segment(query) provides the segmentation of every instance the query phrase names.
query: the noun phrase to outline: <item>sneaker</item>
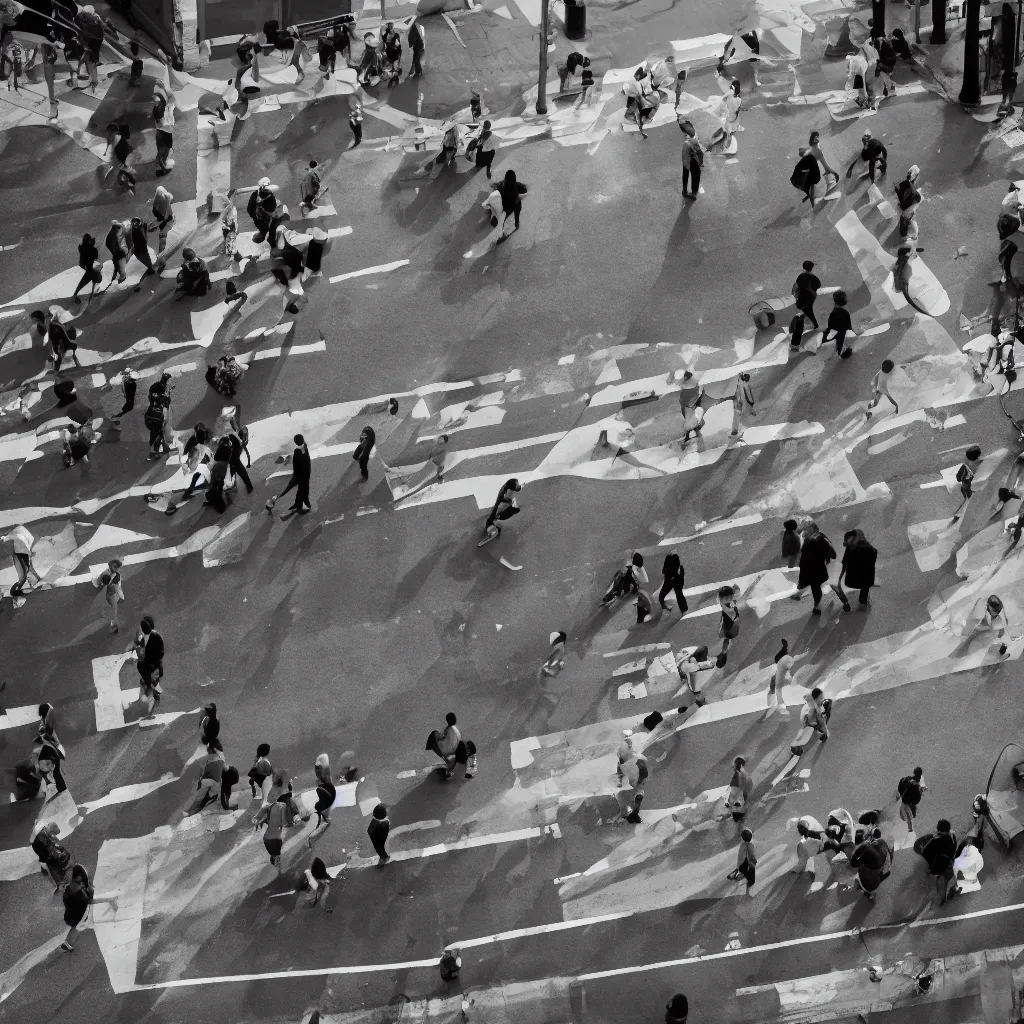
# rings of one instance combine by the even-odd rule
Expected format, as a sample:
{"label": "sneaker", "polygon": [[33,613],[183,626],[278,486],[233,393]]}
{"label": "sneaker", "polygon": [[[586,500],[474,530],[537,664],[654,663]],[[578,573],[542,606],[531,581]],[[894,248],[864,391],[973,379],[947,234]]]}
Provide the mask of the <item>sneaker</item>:
{"label": "sneaker", "polygon": [[60,949],[67,951],[73,951],[74,947],[68,942],[66,941],[61,944]]}
{"label": "sneaker", "polygon": [[634,812],[626,817],[626,821],[633,824],[638,824],[642,822],[642,820],[638,813]]}
{"label": "sneaker", "polygon": [[821,615],[822,613],[821,609],[818,607],[814,607],[811,611],[812,616],[813,615]]}
{"label": "sneaker", "polygon": [[852,608],[849,602],[844,602],[843,605],[843,609],[845,612],[849,612],[853,609]]}
{"label": "sneaker", "polygon": [[474,777],[474,773],[470,772],[467,771],[464,776],[465,779],[473,779]]}

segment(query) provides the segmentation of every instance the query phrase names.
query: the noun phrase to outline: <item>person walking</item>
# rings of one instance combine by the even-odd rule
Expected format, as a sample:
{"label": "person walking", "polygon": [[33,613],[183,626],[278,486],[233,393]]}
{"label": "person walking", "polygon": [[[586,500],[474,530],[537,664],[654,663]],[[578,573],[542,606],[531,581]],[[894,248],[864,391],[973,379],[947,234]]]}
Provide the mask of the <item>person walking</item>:
{"label": "person walking", "polygon": [[740,130],[739,116],[742,109],[741,88],[740,82],[736,79],[727,82],[720,70],[716,69],[716,77],[723,96],[710,109],[721,121],[721,127],[717,129],[712,137],[712,143],[721,142],[723,152],[729,152],[733,139],[734,133]]}
{"label": "person walking", "polygon": [[112,634],[119,632],[118,604],[124,601],[124,595],[122,587],[122,579],[120,571],[124,563],[119,559],[115,558],[108,561],[107,567],[94,582],[94,586],[98,589],[102,587],[110,618],[109,631]]}
{"label": "person walking", "polygon": [[633,750],[630,745],[630,754],[626,761],[619,766],[620,780],[623,776],[631,790],[631,794],[626,797],[625,805],[621,810],[621,817],[631,824],[638,824],[642,822],[639,811],[645,796],[645,787],[650,773],[646,758],[641,754]]}
{"label": "person walking", "polygon": [[478,547],[495,539],[500,535],[502,528],[500,521],[504,522],[519,513],[520,509],[515,495],[522,490],[522,485],[517,478],[510,478],[500,489],[491,512],[485,521],[485,536],[482,541],[478,542]]}
{"label": "person walking", "polygon": [[787,519],[783,524],[784,530],[782,541],[782,558],[786,560],[788,568],[795,568],[798,564],[802,543],[799,531],[799,523],[793,519]]}
{"label": "person walking", "polygon": [[827,176],[831,175],[834,179],[832,188],[837,186],[840,178],[839,172],[829,163],[821,148],[820,141],[820,133],[817,129],[810,133],[808,141],[808,150],[816,159],[824,170],[826,177],[826,193],[829,189],[827,182]]}
{"label": "person walking", "polygon": [[665,557],[663,564],[663,583],[658,596],[659,604],[663,610],[668,610],[669,606],[665,599],[671,591],[676,596],[676,606],[681,618],[688,612],[688,605],[683,590],[685,582],[685,572],[678,553],[670,551]]}
{"label": "person walking", "polygon": [[788,718],[789,714],[784,697],[784,688],[785,684],[792,681],[794,658],[789,652],[789,645],[788,640],[782,638],[780,650],[774,657],[774,667],[771,672],[767,697],[767,709],[762,721],[770,717],[777,708],[781,717]]}
{"label": "person walking", "polygon": [[305,870],[299,888],[309,890],[310,895],[307,901],[307,906],[314,907],[318,905],[327,913],[331,913],[333,908],[326,907],[326,901],[330,891],[331,877],[322,859],[314,856],[309,868]]}
{"label": "person walking", "polygon": [[909,243],[915,243],[920,235],[916,221],[916,213],[922,201],[922,195],[916,184],[920,171],[919,166],[915,164],[910,167],[904,179],[894,187],[900,213],[898,224],[899,236]]}
{"label": "person walking", "polygon": [[58,840],[61,828],[56,822],[50,821],[41,827],[32,839],[30,846],[54,884],[55,893],[69,883],[72,866],[71,854]]}
{"label": "person walking", "polygon": [[950,884],[954,879],[953,863],[956,857],[957,847],[956,833],[952,831],[950,822],[946,819],[940,819],[936,826],[936,832],[924,846],[921,852],[929,868],[929,873],[935,880],[936,897],[940,906],[945,903],[950,891]]}
{"label": "person walking", "polygon": [[904,777],[899,781],[897,789],[900,800],[899,816],[907,825],[909,834],[914,834],[914,820],[924,792],[927,788],[923,778],[923,768],[915,767],[912,774]]}
{"label": "person walking", "polygon": [[292,792],[290,781],[286,790],[282,792],[270,803],[261,808],[255,818],[257,831],[261,825],[266,824],[266,830],[263,837],[264,846],[269,855],[271,864],[280,870],[284,834],[285,830],[293,827],[299,815],[299,809]]}
{"label": "person walking", "polygon": [[481,130],[477,136],[468,143],[465,156],[467,160],[475,160],[475,167],[485,167],[486,176],[488,180],[492,179],[491,166],[495,157],[497,145],[497,139],[492,129],[490,120],[485,120]]}
{"label": "person walking", "polygon": [[[1008,621],[1001,598],[993,593],[986,598],[980,598],[975,603],[961,630],[961,640],[951,653],[951,657],[965,652],[975,637],[982,634],[992,634],[1001,641],[1008,629]],[[1007,643],[1001,642],[996,650],[1001,659],[1007,655]]]}
{"label": "person walking", "polygon": [[742,828],[740,835],[740,840],[737,850],[737,868],[727,876],[731,880],[745,879],[746,885],[746,894],[751,896],[751,891],[756,879],[756,871],[757,857],[753,842],[753,832],[748,828]]}
{"label": "person walking", "polygon": [[688,1001],[686,996],[680,992],[673,995],[671,1000],[666,1006],[665,1024],[687,1024],[688,1010]]}
{"label": "person walking", "polygon": [[373,847],[379,858],[378,865],[385,865],[391,858],[386,849],[386,843],[390,830],[390,823],[386,806],[382,803],[378,803],[373,809],[372,816],[367,828],[367,833]]}
{"label": "person walking", "polygon": [[810,875],[812,884],[816,881],[815,863],[814,858],[823,851],[825,845],[824,841],[825,831],[823,826],[816,819],[809,815],[804,815],[797,820],[796,827],[799,838],[797,844],[797,864],[792,870],[793,874],[802,875],[806,870]]}
{"label": "person walking", "polygon": [[296,492],[295,500],[289,510],[281,515],[281,519],[285,520],[294,514],[304,514],[311,511],[309,492],[311,473],[311,461],[307,446],[302,434],[296,434],[293,439],[296,446],[292,456],[292,475],[284,490],[268,504],[271,509],[274,503],[294,488]]}
{"label": "person walking", "polygon": [[717,667],[721,668],[726,664],[727,654],[732,641],[738,637],[740,629],[739,623],[740,609],[736,596],[736,588],[728,584],[719,589],[718,596],[721,617],[718,634],[722,641],[722,646],[716,660]]}
{"label": "person walking", "polygon": [[462,741],[461,733],[457,726],[457,717],[454,712],[448,712],[446,716],[446,728],[442,731],[435,731],[432,735],[435,739],[434,749],[444,762],[445,779],[450,779],[454,776],[454,772],[459,745]]}
{"label": "person walking", "polygon": [[446,456],[450,440],[449,435],[445,434],[441,434],[435,438],[429,453],[429,459],[435,467],[437,472],[436,480],[439,483],[443,482],[443,476],[445,469]]}
{"label": "person walking", "polygon": [[875,65],[875,77],[880,79],[883,86],[882,97],[876,97],[875,108],[876,110],[881,98],[896,94],[896,86],[891,77],[892,73],[895,69],[897,56],[887,36],[882,35],[871,39],[871,45],[876,49],[877,57]]}
{"label": "person walking", "polygon": [[861,178],[868,178],[873,184],[877,174],[884,175],[887,169],[887,149],[879,140],[874,138],[869,130],[865,130],[862,136],[862,147],[860,152],[855,156],[846,173],[846,177],[850,179],[853,169],[862,160],[867,166],[866,171],[861,174]]}
{"label": "person walking", "polygon": [[[144,267],[143,279],[157,273],[151,258],[148,245],[148,227],[141,217],[135,217],[131,219],[129,229],[131,245],[131,253]],[[141,291],[141,281],[133,288],[136,293]]]}
{"label": "person walking", "polygon": [[[522,195],[526,194],[528,190],[527,186],[517,180],[515,171],[510,169],[506,171],[503,181],[497,187],[501,199],[504,218],[497,243],[501,243],[509,237],[511,233],[519,230],[522,207]],[[511,215],[515,224],[511,232],[506,232],[507,221]]]}
{"label": "person walking", "polygon": [[982,458],[982,451],[979,445],[972,445],[965,450],[964,460],[957,471],[955,479],[960,485],[962,500],[952,517],[951,522],[956,523],[965,512],[973,493],[972,485]]}
{"label": "person walking", "polygon": [[173,94],[158,87],[155,93],[152,114],[156,129],[156,146],[157,150],[155,175],[160,178],[170,173],[175,163],[172,157],[175,100]]}
{"label": "person walking", "polygon": [[27,584],[30,576],[34,576],[37,586],[44,582],[32,564],[32,551],[35,539],[32,533],[22,524],[18,524],[0,539],[11,547],[12,559],[18,578],[17,588],[19,596]]}
{"label": "person walking", "polygon": [[162,254],[167,245],[169,231],[174,221],[173,202],[173,196],[163,185],[157,185],[155,192],[151,210],[158,233],[158,256]]}
{"label": "person walking", "polygon": [[877,559],[877,551],[867,540],[862,530],[854,529],[844,533],[844,550],[839,578],[835,589],[837,594],[843,601],[844,610],[850,610],[850,605],[842,588],[844,578],[847,587],[859,591],[858,604],[859,610],[866,611],[868,606],[870,589],[875,585],[875,567]]}
{"label": "person walking", "polygon": [[113,262],[113,273],[111,281],[107,286],[108,290],[115,278],[122,285],[126,280],[126,263],[129,256],[129,248],[128,235],[124,223],[114,218],[105,238],[105,246],[110,254]]}
{"label": "person walking", "polygon": [[203,707],[203,716],[200,723],[200,741],[202,745],[207,746],[219,738],[221,724],[218,716],[216,703],[211,702]]}
{"label": "person walking", "polygon": [[892,850],[882,836],[881,830],[876,827],[870,831],[870,835],[856,847],[849,859],[850,866],[857,869],[857,875],[853,885],[859,889],[867,899],[874,900],[881,883],[889,874],[888,866],[891,862]]}
{"label": "person walking", "polygon": [[268,743],[263,742],[258,745],[253,764],[247,774],[250,785],[252,798],[256,799],[258,795],[263,796],[265,792],[265,784],[273,775],[273,769],[270,759],[271,748]]}
{"label": "person walking", "polygon": [[733,759],[733,769],[726,801],[726,808],[731,813],[733,821],[739,823],[745,819],[747,803],[752,791],[752,781],[746,767],[746,757],[738,756]]}
{"label": "person walking", "polygon": [[[693,694],[695,707],[702,707],[706,702],[702,692],[702,686],[700,680],[700,673],[714,669],[717,663],[714,659],[710,659],[707,645],[696,648],[689,654],[683,652],[675,657],[677,671],[681,680]],[[686,710],[686,706],[681,706],[678,710],[680,714]]]}
{"label": "person walking", "polygon": [[352,459],[358,463],[361,476],[363,480],[368,479],[368,463],[376,441],[374,428],[366,424],[361,431],[356,449],[352,453]]}
{"label": "person walking", "polygon": [[70,927],[60,948],[65,951],[74,951],[72,942],[78,935],[78,927],[82,922],[90,906],[97,904],[109,904],[116,912],[117,906],[117,893],[101,896],[96,896],[85,867],[76,863],[71,870],[71,876],[62,896],[64,907],[64,922]]}
{"label": "person walking", "polygon": [[683,136],[681,152],[682,172],[682,193],[684,197],[694,200],[698,198],[705,151],[697,136],[692,122],[684,119],[678,123]]}
{"label": "person walking", "polygon": [[820,328],[814,313],[814,304],[816,300],[817,294],[821,287],[821,280],[812,272],[815,265],[813,261],[807,260],[802,263],[802,272],[797,275],[791,290],[797,310],[810,320],[816,330]]}
{"label": "person walking", "polygon": [[802,756],[805,748],[816,735],[822,744],[829,739],[828,720],[822,690],[815,688],[804,696],[805,703],[801,711],[800,720],[801,728],[790,748],[792,753],[798,757]]}
{"label": "person walking", "polygon": [[145,613],[140,620],[139,633],[136,638],[134,648],[137,659],[137,668],[140,678],[140,700],[144,700],[147,705],[145,717],[152,717],[156,706],[160,700],[162,689],[159,682],[164,676],[163,663],[165,648],[162,636],[155,628],[155,621],[151,615]]}
{"label": "person walking", "polygon": [[590,108],[594,84],[594,76],[591,64],[590,57],[585,57],[581,69],[580,94],[573,106],[573,110],[578,110],[580,106],[585,105]]}
{"label": "person walking", "polygon": [[846,292],[838,289],[833,296],[834,306],[830,313],[825,330],[822,337],[822,345],[826,344],[829,339],[830,332],[834,332],[836,351],[837,355],[844,359],[852,356],[852,349],[846,346],[846,338],[848,333],[852,332],[852,320],[849,312],[846,307],[848,300]]}
{"label": "person walking", "polygon": [[306,172],[300,184],[300,207],[311,211],[317,207],[318,201],[322,193],[322,179],[318,161],[314,159],[310,161]]}
{"label": "person walking", "polygon": [[[362,104],[355,96],[351,96],[349,101],[350,105],[350,111],[348,119],[349,125],[353,135],[353,142],[350,148],[356,148],[362,143],[362,125],[363,121],[362,110]],[[416,52],[414,49],[414,65],[416,61]]]}
{"label": "person walking", "polygon": [[80,303],[79,291],[87,284],[91,285],[89,300],[90,303],[96,291],[96,285],[102,281],[102,272],[96,266],[99,259],[99,253],[95,240],[92,235],[85,233],[78,247],[79,258],[78,265],[83,270],[83,274],[74,291],[72,298],[73,303]]}
{"label": "person walking", "polygon": [[873,378],[871,384],[873,395],[866,409],[866,419],[870,419],[883,394],[893,407],[896,414],[900,413],[898,403],[893,399],[889,391],[889,383],[896,366],[891,359],[884,359],[880,369]]}
{"label": "person walking", "polygon": [[791,175],[791,184],[804,194],[802,202],[809,201],[813,210],[815,198],[815,186],[821,179],[821,172],[816,158],[807,147],[800,147],[798,153],[799,158]]}
{"label": "person walking", "polygon": [[409,46],[412,53],[412,64],[409,77],[421,77],[423,73],[422,62],[425,46],[425,33],[417,20],[413,20],[408,29],[408,36]]}
{"label": "person walking", "polygon": [[317,822],[307,841],[308,848],[312,849],[313,843],[329,829],[331,823],[330,818],[331,811],[336,797],[336,789],[330,769],[329,756],[325,753],[321,753],[316,759],[314,767],[316,782],[316,801],[314,806],[317,816]]}
{"label": "person walking", "polygon": [[750,382],[750,374],[742,371],[738,376],[737,383],[733,398],[733,416],[730,437],[737,437],[742,433],[743,417],[748,411],[752,417],[756,415],[754,394]]}
{"label": "person walking", "polygon": [[198,813],[208,804],[216,801],[221,791],[222,778],[226,765],[226,759],[219,739],[214,738],[207,745],[207,755],[197,782],[195,792],[182,813],[184,818]]}

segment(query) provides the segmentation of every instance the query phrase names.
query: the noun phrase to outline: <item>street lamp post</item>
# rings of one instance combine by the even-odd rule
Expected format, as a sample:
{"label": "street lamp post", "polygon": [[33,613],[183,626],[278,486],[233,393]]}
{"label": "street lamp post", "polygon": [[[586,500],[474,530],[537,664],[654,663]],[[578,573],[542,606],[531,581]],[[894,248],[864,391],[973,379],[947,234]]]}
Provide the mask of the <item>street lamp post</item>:
{"label": "street lamp post", "polygon": [[549,0],[542,0],[541,5],[540,45],[539,56],[539,70],[538,89],[536,105],[536,114],[542,116],[547,113],[546,96],[546,85],[549,25]]}
{"label": "street lamp post", "polygon": [[979,57],[981,0],[966,0],[963,75],[962,87],[958,98],[962,105],[970,107],[977,106],[980,102]]}

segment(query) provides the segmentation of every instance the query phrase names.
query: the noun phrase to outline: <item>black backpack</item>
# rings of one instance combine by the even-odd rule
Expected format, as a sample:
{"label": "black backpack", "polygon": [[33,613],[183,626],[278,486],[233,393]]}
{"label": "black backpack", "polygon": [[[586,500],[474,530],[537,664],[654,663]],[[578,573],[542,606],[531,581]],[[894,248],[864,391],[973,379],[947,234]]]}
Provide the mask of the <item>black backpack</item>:
{"label": "black backpack", "polygon": [[154,430],[162,427],[164,423],[164,418],[161,404],[154,403],[149,405],[144,415],[144,424],[149,430]]}

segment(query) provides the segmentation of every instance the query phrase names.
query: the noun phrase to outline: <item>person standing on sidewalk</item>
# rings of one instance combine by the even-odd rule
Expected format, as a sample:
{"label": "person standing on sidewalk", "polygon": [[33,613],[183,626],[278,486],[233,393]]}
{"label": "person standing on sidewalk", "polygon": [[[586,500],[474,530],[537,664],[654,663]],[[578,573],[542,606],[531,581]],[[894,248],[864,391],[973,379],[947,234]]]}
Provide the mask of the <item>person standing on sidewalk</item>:
{"label": "person standing on sidewalk", "polygon": [[383,866],[391,859],[386,850],[386,843],[390,830],[390,823],[386,806],[382,803],[378,803],[373,809],[372,816],[367,828],[367,833],[379,859],[378,864]]}
{"label": "person standing on sidewalk", "polygon": [[825,331],[822,337],[822,345],[826,344],[829,339],[830,332],[834,332],[837,355],[845,359],[852,356],[852,349],[846,346],[846,335],[852,331],[852,320],[849,312],[846,307],[848,300],[846,292],[838,289],[833,296],[834,306],[830,313]]}
{"label": "person standing on sidewalk", "polygon": [[897,786],[900,802],[899,816],[907,825],[909,833],[914,834],[914,819],[924,792],[927,788],[923,780],[923,768],[915,767],[912,774],[902,778]]}
{"label": "person standing on sidewalk", "polygon": [[795,280],[791,290],[797,310],[808,318],[816,330],[820,328],[814,313],[814,305],[818,292],[821,287],[821,280],[812,272],[815,265],[813,261],[808,260],[803,262],[801,272]]}
{"label": "person standing on sidewalk", "polygon": [[685,572],[679,556],[676,552],[669,552],[665,557],[663,564],[663,584],[658,596],[659,604],[664,611],[670,608],[665,599],[670,592],[674,592],[676,599],[676,606],[681,618],[688,610],[688,604],[683,592],[685,580]]}
{"label": "person standing on sidewalk", "polygon": [[682,193],[685,198],[696,200],[698,196],[704,157],[704,148],[696,136],[695,128],[689,120],[684,120],[679,123],[683,138],[681,155],[682,165]]}
{"label": "person standing on sidewalk", "polygon": [[425,46],[425,34],[418,20],[414,20],[409,27],[408,34],[409,46],[412,53],[412,64],[409,77],[419,77],[423,76],[422,62]]}

